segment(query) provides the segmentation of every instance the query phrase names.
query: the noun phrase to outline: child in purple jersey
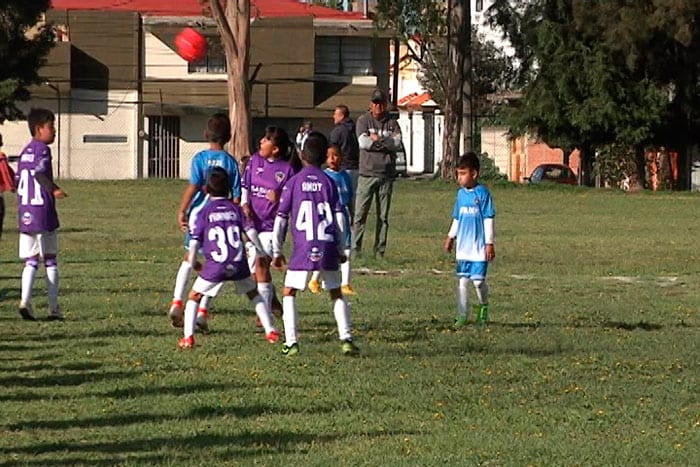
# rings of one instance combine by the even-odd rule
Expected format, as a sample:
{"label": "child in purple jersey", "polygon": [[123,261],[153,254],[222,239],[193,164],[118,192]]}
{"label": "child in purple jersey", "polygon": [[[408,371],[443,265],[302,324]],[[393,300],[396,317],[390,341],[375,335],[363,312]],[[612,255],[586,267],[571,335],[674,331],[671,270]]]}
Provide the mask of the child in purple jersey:
{"label": "child in purple jersey", "polygon": [[[350,210],[354,199],[354,195],[351,176],[348,172],[340,169],[343,157],[340,147],[336,143],[329,146],[326,158],[326,163],[327,167],[324,171],[334,182],[337,187],[341,204],[344,209],[345,218],[344,233],[344,249],[343,253],[346,259],[340,266],[341,274],[341,289],[344,296],[357,294],[350,284],[350,268],[351,228],[352,218]],[[320,271],[314,271],[308,284],[309,290],[313,293],[317,294],[321,292]]]}
{"label": "child in purple jersey", "polygon": [[261,246],[257,234],[251,222],[246,219],[241,208],[229,200],[230,188],[227,172],[218,166],[211,170],[206,188],[211,198],[198,213],[190,231],[191,235],[189,250],[190,263],[195,264],[200,247],[206,261],[193,285],[184,313],[184,336],[179,342],[179,348],[192,348],[194,344],[194,330],[198,305],[204,296],[216,297],[224,282],[229,281],[235,283],[238,294],[246,294],[253,303],[258,317],[265,329],[266,339],[273,344],[279,340],[279,332],[272,326],[269,308],[258,292],[247,263],[243,233],[261,250]]}
{"label": "child in purple jersey", "polygon": [[285,333],[284,355],[293,355],[299,352],[296,331],[297,312],[295,298],[298,290],[304,290],[311,272],[318,270],[330,293],[343,354],[354,355],[360,352],[353,342],[349,309],[342,294],[339,263],[345,259],[342,251],[344,244],[343,238],[344,212],[335,183],[320,168],[326,157],[328,142],[323,133],[311,132],[307,138],[302,153],[304,168],[285,185],[282,194],[273,233],[273,267],[282,269],[286,261],[281,251],[288,223],[291,232],[292,242],[292,252],[284,282],[283,317]]}
{"label": "child in purple jersey", "polygon": [[[229,153],[224,150],[224,145],[231,139],[231,123],[228,116],[222,113],[217,113],[209,117],[204,135],[209,143],[209,149],[198,152],[191,161],[189,182],[183,193],[177,215],[178,226],[185,234],[185,248],[189,248],[189,230],[197,212],[206,204],[206,195],[204,190],[209,172],[213,167],[221,167],[229,174],[230,195],[236,202],[240,201],[240,179],[237,161]],[[200,265],[190,263],[186,252],[177,273],[173,295],[168,315],[174,327],[182,327],[183,305],[182,301],[192,269],[198,269]],[[197,326],[204,332],[208,332],[208,316],[207,307],[208,297],[204,297],[200,302],[200,307],[197,314]]]}
{"label": "child in purple jersey", "polygon": [[66,193],[54,183],[51,152],[48,145],[53,143],[56,135],[54,114],[49,110],[41,108],[34,108],[29,112],[27,120],[32,139],[30,143],[22,150],[16,173],[16,185],[19,234],[19,256],[26,262],[22,274],[19,312],[24,320],[35,320],[31,303],[32,290],[39,261],[43,260],[46,270],[46,278],[49,306],[49,320],[62,320],[63,316],[58,304],[59,276],[57,262],[58,245],[57,234],[59,222],[54,199],[67,197]]}
{"label": "child in purple jersey", "polygon": [[272,234],[282,189],[295,172],[291,164],[287,160],[294,157],[289,152],[295,152],[292,144],[285,130],[281,128],[272,126],[267,128],[259,143],[259,151],[252,156],[246,166],[242,179],[242,205],[244,212],[253,223],[258,233],[265,255],[256,258],[254,265],[254,274],[258,284],[258,290],[272,310],[280,311],[282,307],[275,295],[270,268],[270,257],[272,253]]}

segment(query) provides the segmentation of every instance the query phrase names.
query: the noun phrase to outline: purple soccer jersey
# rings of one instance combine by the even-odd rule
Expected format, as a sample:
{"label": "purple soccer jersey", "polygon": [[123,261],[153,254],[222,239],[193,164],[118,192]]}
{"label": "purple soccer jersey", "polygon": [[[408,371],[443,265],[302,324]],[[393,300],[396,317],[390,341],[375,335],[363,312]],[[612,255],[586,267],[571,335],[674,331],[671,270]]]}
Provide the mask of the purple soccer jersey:
{"label": "purple soccer jersey", "polygon": [[216,283],[224,281],[242,280],[251,276],[245,253],[245,243],[241,237],[243,232],[252,226],[245,218],[241,208],[225,198],[211,198],[197,215],[194,226],[191,231],[191,238],[199,241],[206,261],[199,275],[207,281]]}
{"label": "purple soccer jersey", "polygon": [[20,232],[31,234],[46,231],[56,230],[59,226],[59,222],[55,204],[55,199],[51,189],[47,189],[40,185],[36,178],[37,174],[43,174],[53,186],[52,158],[50,149],[45,143],[33,139],[22,151],[16,173],[18,224]]}
{"label": "purple soccer jersey", "polygon": [[267,197],[268,192],[273,190],[280,191],[283,187],[294,174],[294,170],[288,162],[281,160],[267,160],[256,152],[251,158],[245,170],[241,185],[249,191],[249,203],[254,215],[254,226],[258,232],[272,232],[279,203],[272,203]]}
{"label": "purple soccer jersey", "polygon": [[288,267],[289,270],[309,271],[316,270],[334,271],[338,269],[339,263],[338,239],[339,233],[336,223],[336,213],[343,212],[343,207],[340,203],[336,184],[320,168],[309,166],[304,168],[287,183],[283,189],[277,216],[288,218],[292,241],[292,252]]}

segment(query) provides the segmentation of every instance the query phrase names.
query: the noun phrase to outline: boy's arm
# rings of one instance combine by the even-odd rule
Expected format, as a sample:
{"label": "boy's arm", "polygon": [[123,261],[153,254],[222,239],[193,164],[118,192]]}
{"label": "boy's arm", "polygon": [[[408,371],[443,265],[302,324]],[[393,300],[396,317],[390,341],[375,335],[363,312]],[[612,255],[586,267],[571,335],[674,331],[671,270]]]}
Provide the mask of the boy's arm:
{"label": "boy's arm", "polygon": [[278,269],[282,268],[286,261],[282,252],[282,248],[287,227],[287,218],[278,215],[275,219],[273,230],[272,242],[273,254],[273,266]]}
{"label": "boy's arm", "polygon": [[252,226],[245,229],[246,237],[252,242],[256,249],[259,256],[264,257],[268,256],[264,249],[264,248],[259,239],[258,233],[256,229]]}
{"label": "boy's arm", "polygon": [[189,243],[188,254],[188,260],[191,265],[197,264],[196,263],[197,259],[197,255],[200,247],[200,242],[196,239],[191,239]]}
{"label": "boy's arm", "polygon": [[486,250],[486,257],[487,261],[492,261],[495,257],[495,249],[494,245],[495,235],[495,225],[494,218],[484,218],[484,227]]}
{"label": "boy's arm", "polygon": [[199,187],[195,185],[190,183],[185,189],[183,193],[178,211],[177,217],[178,225],[181,230],[186,229],[188,225],[188,221],[187,219],[186,212],[195,194],[199,191]]}
{"label": "boy's arm", "polygon": [[449,230],[444,244],[444,248],[447,252],[451,252],[454,243],[454,239],[456,238],[459,223],[457,219],[453,219],[452,223]]}

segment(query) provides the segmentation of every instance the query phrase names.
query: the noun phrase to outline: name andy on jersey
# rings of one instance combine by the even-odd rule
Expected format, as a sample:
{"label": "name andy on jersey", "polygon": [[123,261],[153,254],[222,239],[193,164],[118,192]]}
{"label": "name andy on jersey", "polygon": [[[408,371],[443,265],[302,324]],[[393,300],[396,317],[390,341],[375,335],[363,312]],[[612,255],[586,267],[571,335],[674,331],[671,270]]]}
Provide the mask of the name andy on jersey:
{"label": "name andy on jersey", "polygon": [[301,188],[303,192],[318,192],[322,191],[323,183],[319,182],[303,182]]}

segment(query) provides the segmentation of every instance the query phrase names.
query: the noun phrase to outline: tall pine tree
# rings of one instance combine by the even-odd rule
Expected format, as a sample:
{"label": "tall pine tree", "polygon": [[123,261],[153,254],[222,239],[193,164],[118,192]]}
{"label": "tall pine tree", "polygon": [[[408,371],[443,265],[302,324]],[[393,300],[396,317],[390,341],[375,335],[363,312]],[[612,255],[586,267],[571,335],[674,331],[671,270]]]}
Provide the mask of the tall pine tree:
{"label": "tall pine tree", "polygon": [[22,117],[22,113],[17,106],[17,102],[26,101],[30,97],[28,87],[41,82],[41,78],[38,73],[39,68],[45,63],[46,57],[53,43],[53,35],[50,29],[38,26],[43,14],[50,6],[50,0],[4,0],[0,5],[0,123],[7,119],[14,120]]}

